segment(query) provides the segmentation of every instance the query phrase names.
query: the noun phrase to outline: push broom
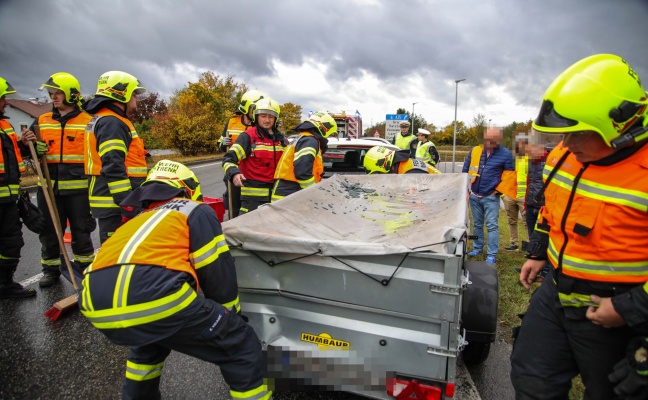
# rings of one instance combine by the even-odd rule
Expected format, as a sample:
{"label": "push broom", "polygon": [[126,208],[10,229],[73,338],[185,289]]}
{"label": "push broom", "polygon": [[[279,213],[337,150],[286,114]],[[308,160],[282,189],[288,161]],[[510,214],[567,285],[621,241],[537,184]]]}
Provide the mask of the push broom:
{"label": "push broom", "polygon": [[[38,161],[34,162],[36,169],[43,191],[44,196],[56,233],[60,249],[70,275],[71,281],[76,293],[75,294],[55,303],[44,315],[53,321],[57,321],[66,313],[75,309],[78,305],[77,299],[80,290],[63,240],[63,231],[60,222],[57,208],[47,165],[46,156],[42,155],[41,160],[44,167],[45,177]],[[29,142],[29,148],[33,160],[39,160],[35,150],[33,142]],[[36,124],[34,131],[40,141],[40,133],[39,128]]]}

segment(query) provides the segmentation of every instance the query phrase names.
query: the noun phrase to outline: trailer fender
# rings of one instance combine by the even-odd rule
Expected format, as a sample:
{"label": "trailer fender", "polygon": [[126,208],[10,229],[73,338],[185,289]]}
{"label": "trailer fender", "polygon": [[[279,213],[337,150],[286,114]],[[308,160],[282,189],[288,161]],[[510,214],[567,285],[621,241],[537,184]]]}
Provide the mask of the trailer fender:
{"label": "trailer fender", "polygon": [[462,330],[465,329],[466,335],[465,339],[469,342],[475,342],[490,343],[495,341],[497,328],[498,298],[499,300],[499,285],[497,271],[494,265],[481,261],[466,261],[463,268],[469,273],[469,283],[463,293],[462,308]]}

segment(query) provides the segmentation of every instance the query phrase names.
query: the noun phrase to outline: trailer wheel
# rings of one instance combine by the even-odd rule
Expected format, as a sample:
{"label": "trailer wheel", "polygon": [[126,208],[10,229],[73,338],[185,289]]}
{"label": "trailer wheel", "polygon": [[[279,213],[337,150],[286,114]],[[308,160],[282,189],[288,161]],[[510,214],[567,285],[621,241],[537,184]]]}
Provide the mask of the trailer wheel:
{"label": "trailer wheel", "polygon": [[463,360],[465,364],[470,366],[479,364],[486,360],[489,354],[491,343],[489,342],[480,342],[472,341],[463,349],[462,354]]}

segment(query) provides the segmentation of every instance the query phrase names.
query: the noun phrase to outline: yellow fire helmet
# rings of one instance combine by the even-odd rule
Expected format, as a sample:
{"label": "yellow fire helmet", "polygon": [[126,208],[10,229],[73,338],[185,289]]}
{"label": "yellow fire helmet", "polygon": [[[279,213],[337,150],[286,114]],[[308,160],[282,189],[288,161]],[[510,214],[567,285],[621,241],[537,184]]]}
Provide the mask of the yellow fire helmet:
{"label": "yellow fire helmet", "polygon": [[[640,79],[636,73],[625,60],[618,56],[610,54],[599,54],[582,59],[565,70],[553,81],[544,94],[542,105],[538,116],[533,124],[534,129],[540,132],[559,134],[583,131],[596,131],[610,147],[622,147],[621,142],[628,143],[620,138],[632,127],[635,134],[632,142],[648,137],[648,133],[643,130],[648,121],[645,117],[648,103],[646,91],[642,87]],[[634,128],[639,128],[641,132],[636,133]]]}
{"label": "yellow fire helmet", "polygon": [[241,100],[237,109],[237,111],[243,114],[247,115],[250,111],[250,107],[259,100],[267,97],[265,94],[257,90],[249,90],[242,95]]}
{"label": "yellow fire helmet", "polygon": [[59,90],[65,93],[65,104],[70,105],[78,104],[83,98],[78,80],[72,75],[66,72],[59,72],[50,76],[47,82],[42,85],[38,90],[43,90],[47,89],[50,94],[52,90]]}
{"label": "yellow fire helmet", "polygon": [[382,146],[375,146],[368,150],[364,157],[363,164],[366,172],[370,174],[375,172],[380,173],[388,173],[391,169],[395,152],[395,151]]}
{"label": "yellow fire helmet", "polygon": [[316,128],[319,132],[322,137],[327,138],[333,134],[337,133],[337,124],[334,118],[324,111],[316,111],[309,117],[308,122],[311,122]]}
{"label": "yellow fire helmet", "polygon": [[133,95],[139,95],[146,92],[146,88],[141,84],[139,80],[132,75],[121,71],[110,71],[101,75],[98,81],[96,95],[110,98],[122,103],[128,103]]}
{"label": "yellow fire helmet", "polygon": [[17,92],[16,91],[4,78],[0,77],[0,98],[6,95],[14,94]]}
{"label": "yellow fire helmet", "polygon": [[280,107],[278,103],[274,100],[270,98],[265,97],[265,98],[259,100],[255,103],[254,116],[253,121],[256,121],[256,116],[260,114],[269,114],[275,117],[275,127],[277,124],[280,113]]}
{"label": "yellow fire helmet", "polygon": [[186,166],[178,162],[167,160],[161,160],[150,170],[145,182],[141,185],[145,185],[152,182],[161,182],[176,188],[184,188],[188,198],[193,200],[202,201],[202,195],[199,181],[195,174]]}

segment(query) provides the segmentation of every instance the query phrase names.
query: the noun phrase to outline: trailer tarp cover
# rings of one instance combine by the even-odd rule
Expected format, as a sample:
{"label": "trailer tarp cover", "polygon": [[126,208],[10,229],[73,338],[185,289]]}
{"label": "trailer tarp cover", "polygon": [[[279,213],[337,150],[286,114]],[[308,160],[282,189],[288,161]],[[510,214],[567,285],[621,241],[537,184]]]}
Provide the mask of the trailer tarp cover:
{"label": "trailer tarp cover", "polygon": [[301,254],[319,253],[329,256],[355,256],[389,254],[425,251],[453,254],[459,238],[466,233],[468,221],[468,185],[469,179],[467,174],[441,174],[437,175],[419,174],[397,175],[393,174],[369,175],[335,175],[315,185],[222,224],[226,239],[230,246],[240,246],[245,250]]}

